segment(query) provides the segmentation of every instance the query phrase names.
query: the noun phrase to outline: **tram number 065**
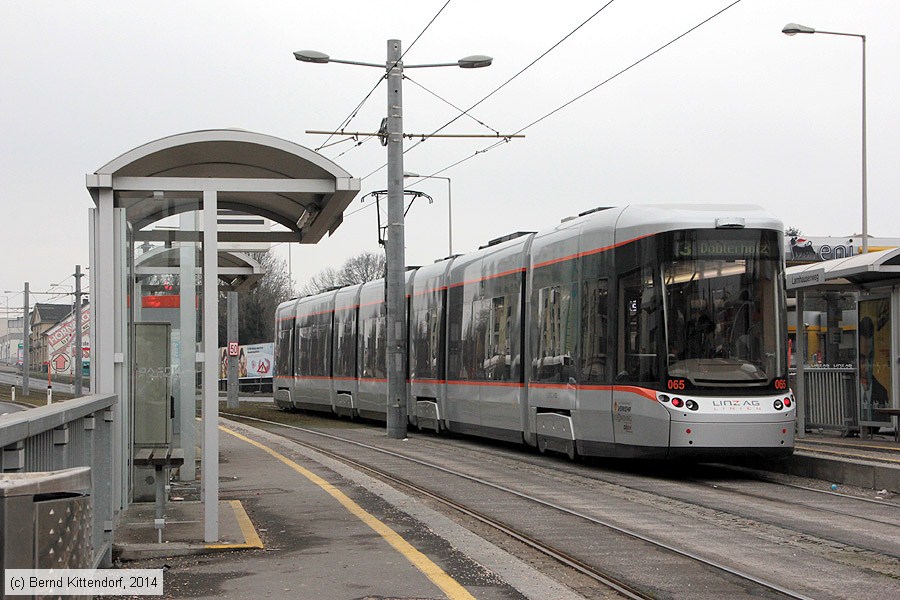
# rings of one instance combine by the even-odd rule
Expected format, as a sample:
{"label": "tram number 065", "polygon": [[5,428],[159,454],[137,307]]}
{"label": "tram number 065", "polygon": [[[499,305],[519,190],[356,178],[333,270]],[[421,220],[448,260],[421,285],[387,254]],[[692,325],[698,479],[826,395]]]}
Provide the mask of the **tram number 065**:
{"label": "tram number 065", "polygon": [[685,380],[681,379],[667,379],[667,389],[672,391],[681,390],[686,390],[686,384]]}
{"label": "tram number 065", "polygon": [[774,388],[777,390],[787,390],[788,386],[787,381],[783,379],[776,379],[774,382]]}

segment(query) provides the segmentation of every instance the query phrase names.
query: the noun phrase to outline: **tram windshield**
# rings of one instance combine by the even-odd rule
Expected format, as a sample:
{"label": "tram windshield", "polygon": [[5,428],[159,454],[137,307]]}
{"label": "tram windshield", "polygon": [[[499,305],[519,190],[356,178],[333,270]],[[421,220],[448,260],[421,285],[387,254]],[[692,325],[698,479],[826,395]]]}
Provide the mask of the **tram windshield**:
{"label": "tram windshield", "polygon": [[778,234],[771,231],[698,230],[673,233],[661,249],[668,255],[661,266],[665,308],[668,377],[688,379],[694,386],[766,386],[775,378],[786,376],[784,349],[786,337],[782,263],[778,249]]}

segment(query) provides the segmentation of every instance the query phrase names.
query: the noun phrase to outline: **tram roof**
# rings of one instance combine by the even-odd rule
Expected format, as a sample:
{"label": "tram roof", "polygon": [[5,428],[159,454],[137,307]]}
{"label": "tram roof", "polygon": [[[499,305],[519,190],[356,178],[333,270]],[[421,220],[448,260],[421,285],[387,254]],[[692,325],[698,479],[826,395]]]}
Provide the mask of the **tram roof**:
{"label": "tram roof", "polygon": [[818,278],[819,284],[810,287],[859,287],[866,288],[883,287],[891,285],[900,285],[900,247],[881,251],[855,255],[850,257],[794,266],[786,269],[786,273],[789,283],[793,277],[805,274],[814,275],[819,271],[824,276]]}

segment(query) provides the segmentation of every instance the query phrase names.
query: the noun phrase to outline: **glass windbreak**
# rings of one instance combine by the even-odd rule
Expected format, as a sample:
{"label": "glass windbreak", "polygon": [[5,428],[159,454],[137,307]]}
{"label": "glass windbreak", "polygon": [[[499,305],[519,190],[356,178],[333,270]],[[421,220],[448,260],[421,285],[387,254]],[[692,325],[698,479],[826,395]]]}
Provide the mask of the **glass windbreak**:
{"label": "glass windbreak", "polygon": [[698,387],[723,385],[754,386],[768,385],[774,377],[785,377],[784,348],[786,337],[784,318],[783,273],[776,232],[741,231],[732,233],[721,231],[675,232],[668,244],[663,244],[662,276],[664,288],[669,377],[686,379]]}

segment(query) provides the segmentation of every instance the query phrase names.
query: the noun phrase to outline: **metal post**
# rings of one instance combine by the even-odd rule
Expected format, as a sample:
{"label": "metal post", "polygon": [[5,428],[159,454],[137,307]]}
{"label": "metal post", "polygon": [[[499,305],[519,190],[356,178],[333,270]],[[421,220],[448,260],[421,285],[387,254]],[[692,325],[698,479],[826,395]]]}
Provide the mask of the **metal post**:
{"label": "metal post", "polygon": [[82,371],[83,359],[82,318],[82,303],[81,280],[82,276],[80,264],[75,266],[75,290],[74,294],[75,300],[75,333],[73,369],[74,369],[74,395],[79,398],[82,394],[83,382],[83,375]]}
{"label": "metal post", "polygon": [[219,492],[218,385],[217,351],[218,347],[218,280],[217,271],[218,263],[217,210],[217,191],[213,189],[203,191],[203,306],[202,325],[204,354],[203,367],[203,450],[202,463],[204,522],[204,541],[208,543],[219,541],[219,519],[218,502]]}
{"label": "metal post", "polygon": [[862,253],[868,253],[867,201],[867,143],[866,108],[866,39],[865,35],[861,35],[862,43],[862,239]]}
{"label": "metal post", "polygon": [[[227,407],[230,409],[235,409],[239,407],[239,389],[238,356],[231,356],[226,348],[227,356]],[[227,341],[229,346],[238,341],[238,296],[236,291],[229,291],[227,294]]]}
{"label": "metal post", "polygon": [[388,165],[387,169],[388,207],[388,233],[386,245],[387,279],[387,374],[388,382],[387,409],[387,436],[393,439],[405,439],[407,418],[405,369],[405,244],[403,197],[402,77],[401,46],[400,40],[389,40],[387,44],[388,93],[387,104]]}
{"label": "metal post", "polygon": [[449,256],[453,256],[452,235],[452,203],[451,184],[451,180],[449,176],[446,179],[448,183],[448,236]]}
{"label": "metal post", "polygon": [[23,364],[22,368],[23,374],[23,396],[28,396],[30,392],[30,335],[31,331],[30,327],[29,306],[29,283],[25,281],[24,288],[23,339]]}
{"label": "metal post", "polygon": [[801,289],[796,291],[796,313],[797,317],[796,332],[796,369],[795,396],[797,400],[797,424],[796,437],[801,438],[806,438],[806,400],[805,377],[805,365],[807,354],[807,348],[806,329],[804,319],[804,293]]}

